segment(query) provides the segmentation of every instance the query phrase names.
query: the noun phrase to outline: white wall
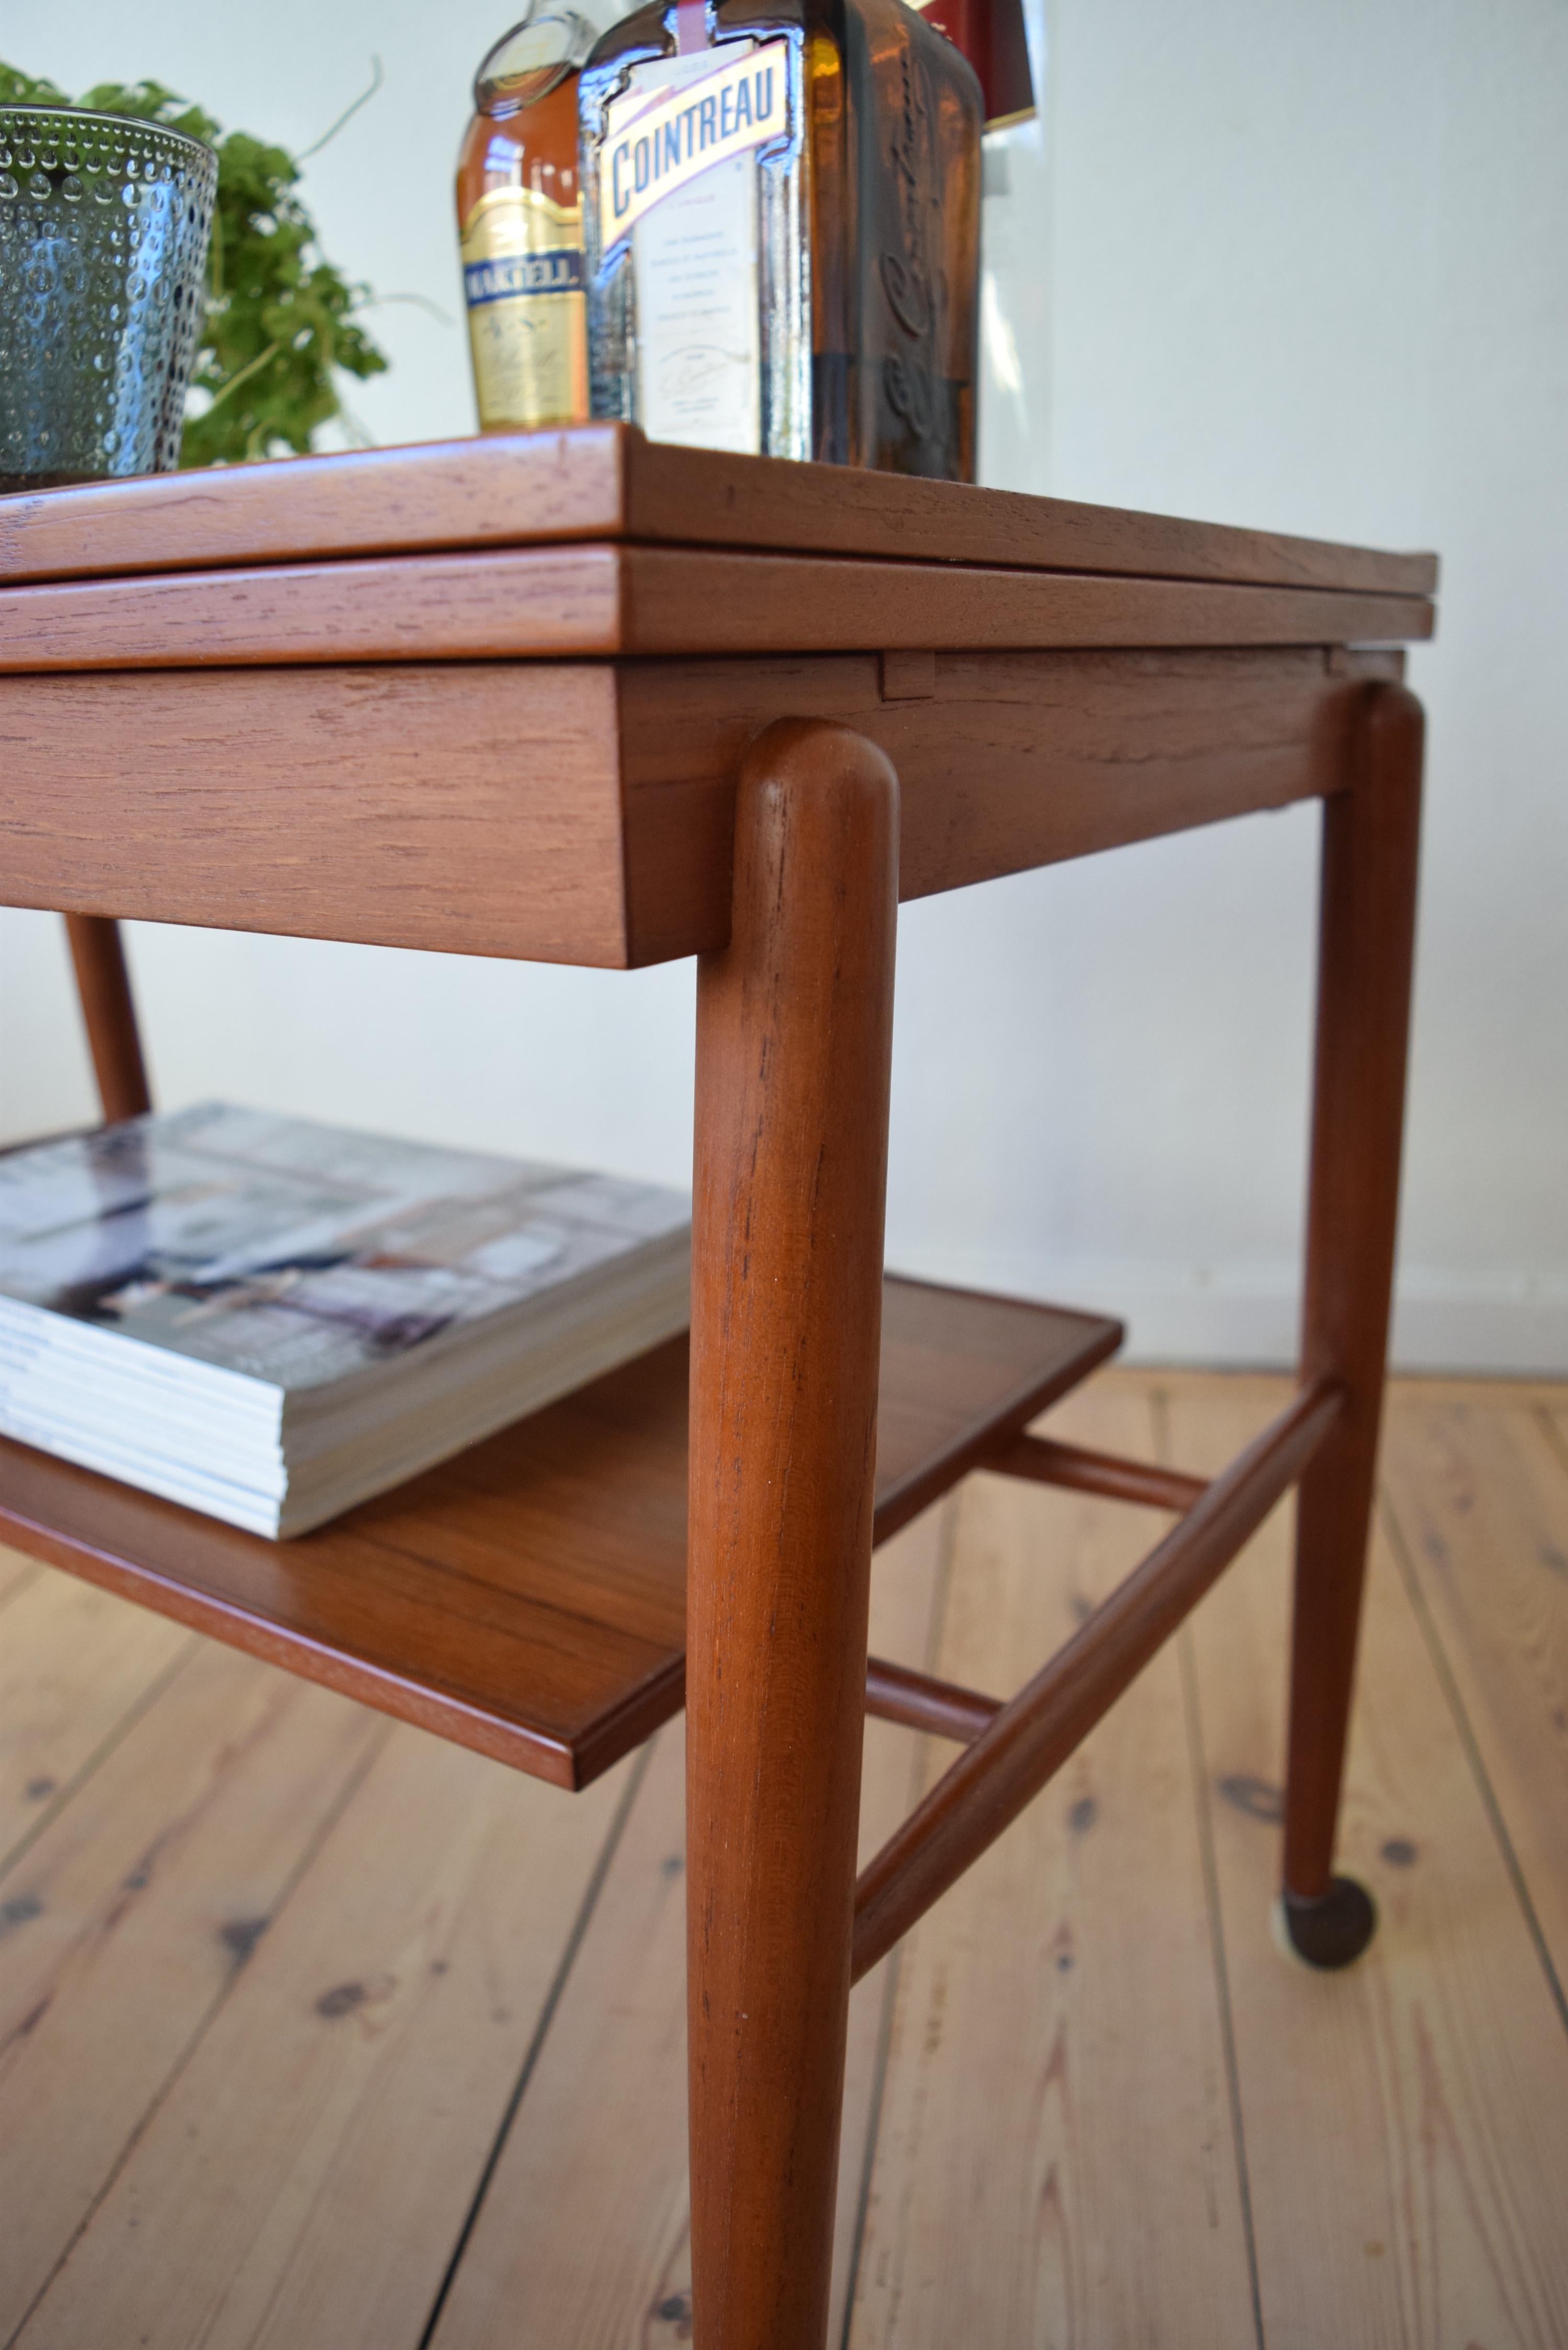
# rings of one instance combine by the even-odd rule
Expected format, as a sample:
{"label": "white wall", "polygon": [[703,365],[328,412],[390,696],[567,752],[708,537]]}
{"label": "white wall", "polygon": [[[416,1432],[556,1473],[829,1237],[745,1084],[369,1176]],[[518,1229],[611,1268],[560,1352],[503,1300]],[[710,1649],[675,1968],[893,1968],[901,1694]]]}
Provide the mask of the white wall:
{"label": "white wall", "polygon": [[[995,238],[1033,407],[1029,439],[998,411],[990,456],[1020,487],[1444,553],[1441,638],[1411,664],[1432,716],[1430,796],[1398,1340],[1408,1363],[1568,1367],[1568,10],[1560,0],[1200,0],[1194,7],[1054,0],[1047,162],[1017,158],[1010,223]],[[1301,1204],[1315,819],[1301,809],[913,907],[902,928],[889,1256],[905,1266],[1123,1310],[1145,1356],[1282,1359],[1291,1345]],[[171,1106],[215,1090],[345,1120],[682,1177],[689,1159],[691,970],[587,974],[142,927],[131,942],[161,1097]],[[266,13],[166,0],[153,16],[92,0],[9,0],[0,40],[8,58],[69,86],[150,72],[194,95],[227,121],[304,145],[355,95],[379,49],[388,86],[308,172],[331,253],[354,275],[441,303],[452,324],[405,305],[374,314],[395,369],[351,396],[367,431],[388,442],[470,428],[447,183],[470,72],[502,22],[487,0],[275,2]],[[86,1069],[52,920],[0,916],[0,1131],[15,1135],[88,1115]]]}

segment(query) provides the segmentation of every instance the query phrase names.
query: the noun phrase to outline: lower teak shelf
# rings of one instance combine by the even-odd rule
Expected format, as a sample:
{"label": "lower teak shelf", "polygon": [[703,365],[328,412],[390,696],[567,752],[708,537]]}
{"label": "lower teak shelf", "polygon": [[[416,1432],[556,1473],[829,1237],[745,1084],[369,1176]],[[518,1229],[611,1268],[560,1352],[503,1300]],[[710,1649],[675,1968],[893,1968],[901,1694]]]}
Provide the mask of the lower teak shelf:
{"label": "lower teak shelf", "polygon": [[[0,1528],[16,1546],[393,1714],[569,1788],[586,1785],[683,1704],[686,1507],[687,1345],[669,1343],[317,1532],[278,1544],[0,1439]],[[1120,1345],[1121,1326],[1106,1318],[889,1278],[885,1287],[875,1534],[879,1544],[945,1491],[993,1446],[1072,1388]]]}

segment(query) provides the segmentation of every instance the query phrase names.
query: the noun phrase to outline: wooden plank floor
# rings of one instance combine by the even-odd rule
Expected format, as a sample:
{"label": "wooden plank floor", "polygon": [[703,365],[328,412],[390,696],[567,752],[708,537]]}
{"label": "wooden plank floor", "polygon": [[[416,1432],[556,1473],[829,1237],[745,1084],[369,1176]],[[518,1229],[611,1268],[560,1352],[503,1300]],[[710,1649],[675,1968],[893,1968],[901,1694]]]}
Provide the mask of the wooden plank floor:
{"label": "wooden plank floor", "polygon": [[[1345,1859],[1375,1889],[1384,1922],[1368,1960],[1344,1978],[1314,1978],[1272,1943],[1289,1522],[1283,1509],[1033,1809],[854,1997],[835,2300],[834,2350],[1189,2349],[1565,2350],[1568,2324],[1568,1388],[1408,1381],[1391,1399],[1345,1818]],[[577,1798],[514,1774],[0,1552],[0,2350],[656,2350],[691,2341],[684,2180],[680,1748],[678,1724]],[[1158,1515],[978,1476],[879,1555],[874,1646],[1002,1693],[1016,1685],[1161,1528]],[[1128,1371],[1105,1376],[1042,1423],[1085,1441],[1211,1468],[1279,1406],[1278,1380]],[[865,1839],[880,1837],[951,1750],[868,1724]]]}

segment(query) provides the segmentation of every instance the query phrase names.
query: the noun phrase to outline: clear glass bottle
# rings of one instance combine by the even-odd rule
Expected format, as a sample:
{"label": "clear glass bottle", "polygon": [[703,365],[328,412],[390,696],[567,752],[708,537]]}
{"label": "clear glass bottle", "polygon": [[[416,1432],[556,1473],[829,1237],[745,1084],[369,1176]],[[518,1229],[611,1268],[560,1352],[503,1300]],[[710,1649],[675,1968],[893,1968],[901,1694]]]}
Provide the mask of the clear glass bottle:
{"label": "clear glass bottle", "polygon": [[589,411],[578,168],[577,70],[594,41],[593,26],[576,12],[562,8],[531,13],[488,53],[474,81],[475,111],[460,151],[456,198],[477,404],[482,432],[495,432],[583,421]]}
{"label": "clear glass bottle", "polygon": [[980,85],[963,57],[902,0],[655,0],[600,39],[579,80],[593,413],[638,422],[654,439],[972,480],[975,449],[981,106]]}

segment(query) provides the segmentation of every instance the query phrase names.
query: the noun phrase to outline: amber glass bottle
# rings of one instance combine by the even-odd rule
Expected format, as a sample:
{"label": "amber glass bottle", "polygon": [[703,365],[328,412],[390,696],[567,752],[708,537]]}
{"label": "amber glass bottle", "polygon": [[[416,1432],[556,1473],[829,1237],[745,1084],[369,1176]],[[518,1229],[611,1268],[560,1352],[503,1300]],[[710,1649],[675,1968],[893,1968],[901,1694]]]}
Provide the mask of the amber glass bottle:
{"label": "amber glass bottle", "polygon": [[476,395],[482,431],[504,431],[584,421],[589,411],[578,166],[577,71],[594,39],[592,27],[574,13],[565,9],[531,14],[487,54],[474,83],[475,109],[460,152],[456,195]]}
{"label": "amber glass bottle", "polygon": [[653,438],[963,480],[974,477],[982,97],[974,72],[954,47],[900,0],[659,0],[615,26],[597,43],[579,82],[593,412],[639,421]]}

